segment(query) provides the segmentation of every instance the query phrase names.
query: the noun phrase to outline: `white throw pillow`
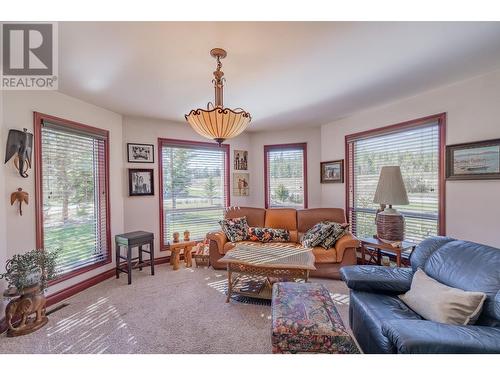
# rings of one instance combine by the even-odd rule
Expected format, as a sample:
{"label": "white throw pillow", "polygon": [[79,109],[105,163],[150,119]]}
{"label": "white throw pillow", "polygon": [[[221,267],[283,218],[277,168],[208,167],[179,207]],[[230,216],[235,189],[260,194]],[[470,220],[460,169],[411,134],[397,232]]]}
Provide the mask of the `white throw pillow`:
{"label": "white throw pillow", "polygon": [[419,268],[415,273],[413,277],[410,290],[398,297],[414,311],[427,320],[442,323],[460,325],[466,325],[474,322],[477,318],[481,310],[486,297],[486,293],[465,291],[442,284],[427,275]]}

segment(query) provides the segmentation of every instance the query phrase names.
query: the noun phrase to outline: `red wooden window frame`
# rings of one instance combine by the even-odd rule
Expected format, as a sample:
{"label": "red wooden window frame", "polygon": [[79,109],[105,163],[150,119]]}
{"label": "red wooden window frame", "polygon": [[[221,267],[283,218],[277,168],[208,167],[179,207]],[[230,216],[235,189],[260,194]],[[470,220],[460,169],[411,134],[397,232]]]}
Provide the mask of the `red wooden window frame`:
{"label": "red wooden window frame", "polygon": [[48,285],[53,285],[89,271],[103,266],[112,262],[111,222],[110,221],[111,214],[110,210],[109,179],[109,131],[77,122],[38,112],[34,112],[34,146],[35,150],[34,154],[35,174],[35,199],[36,221],[36,246],[40,249],[44,248],[43,207],[43,195],[42,186],[43,182],[42,169],[42,146],[41,131],[44,120],[66,127],[69,129],[80,130],[98,135],[104,137],[104,169],[99,172],[105,174],[106,214],[106,243],[107,251],[105,260],[71,271],[62,275],[56,279],[51,281]]}
{"label": "red wooden window frame", "polygon": [[304,208],[308,208],[308,196],[307,173],[307,143],[291,143],[287,144],[264,145],[264,177],[265,199],[265,209],[269,208],[270,201],[269,192],[269,178],[268,174],[269,170],[268,161],[268,154],[270,151],[283,150],[302,150],[303,154],[303,163],[304,179],[303,183],[304,189]]}
{"label": "red wooden window frame", "polygon": [[160,238],[160,251],[168,251],[170,246],[163,244],[164,234],[164,224],[163,193],[163,171],[162,148],[165,145],[170,145],[187,146],[210,149],[215,149],[224,151],[225,153],[224,163],[225,167],[224,185],[226,202],[225,203],[226,207],[230,207],[230,148],[229,144],[218,145],[210,142],[192,141],[174,139],[164,138],[158,138],[158,162],[159,190],[159,206]]}
{"label": "red wooden window frame", "polygon": [[445,235],[446,231],[446,220],[445,209],[446,199],[445,176],[445,161],[446,139],[446,113],[441,113],[407,121],[348,135],[345,136],[345,171],[346,175],[345,196],[345,211],[349,222],[351,222],[350,191],[353,184],[350,161],[351,157],[349,143],[355,140],[367,137],[386,134],[392,132],[415,128],[422,126],[434,121],[438,122],[439,136],[438,171],[438,186],[439,190],[438,205],[438,235]]}

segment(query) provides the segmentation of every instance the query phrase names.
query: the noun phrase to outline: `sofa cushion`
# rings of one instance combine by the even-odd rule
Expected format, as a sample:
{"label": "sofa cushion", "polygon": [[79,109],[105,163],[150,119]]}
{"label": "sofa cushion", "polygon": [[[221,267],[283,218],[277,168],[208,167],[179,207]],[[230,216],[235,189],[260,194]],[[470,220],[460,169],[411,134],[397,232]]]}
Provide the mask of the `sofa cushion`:
{"label": "sofa cushion", "polygon": [[229,241],[233,242],[242,241],[248,239],[248,228],[249,228],[246,217],[241,217],[237,218],[227,218],[218,222],[221,226],[222,230],[226,235]]}
{"label": "sofa cushion", "polygon": [[383,335],[381,327],[383,323],[388,320],[404,319],[421,320],[421,317],[409,308],[396,296],[352,290],[350,294],[349,308],[350,310],[350,326],[360,346],[365,353],[395,353],[396,349],[389,339]]}
{"label": "sofa cushion", "polygon": [[313,208],[311,209],[303,209],[297,210],[297,228],[300,233],[305,233],[317,223],[323,221],[330,221],[340,223],[344,223],[347,221],[345,215],[344,210],[340,208]]}
{"label": "sofa cushion", "polygon": [[264,208],[242,207],[231,207],[226,210],[225,214],[225,218],[233,218],[246,216],[247,220],[249,226],[255,226],[260,227],[265,226],[265,217],[266,211]]}
{"label": "sofa cushion", "polygon": [[[266,243],[251,241],[241,241],[236,243],[234,242],[229,242],[225,243],[223,253],[224,254],[231,250],[235,248],[236,245],[244,244],[245,245],[259,246],[262,247],[268,246],[268,244]],[[286,247],[295,246],[300,247],[300,245],[294,242],[281,242],[279,243],[273,243],[273,247],[281,246]]]}
{"label": "sofa cushion", "polygon": [[285,209],[277,208],[273,209],[266,209],[265,222],[264,227],[282,229],[287,229],[290,233],[290,241],[294,242],[298,242],[297,219],[297,210],[284,208]]}
{"label": "sofa cushion", "polygon": [[468,292],[442,284],[426,275],[420,268],[415,273],[413,277],[410,290],[404,294],[399,295],[400,299],[413,310],[426,319],[440,323],[461,325],[472,324],[476,321],[485,299],[486,295],[481,292]]}
{"label": "sofa cushion", "polygon": [[248,227],[248,234],[247,238],[251,241],[255,241],[267,243],[270,242],[290,242],[290,234],[288,230],[284,229],[269,228],[257,227]]}
{"label": "sofa cushion", "polygon": [[347,233],[348,229],[348,224],[333,223],[329,232],[325,239],[320,243],[320,247],[321,246],[325,249],[329,249],[334,247],[338,239],[340,239],[343,235]]}

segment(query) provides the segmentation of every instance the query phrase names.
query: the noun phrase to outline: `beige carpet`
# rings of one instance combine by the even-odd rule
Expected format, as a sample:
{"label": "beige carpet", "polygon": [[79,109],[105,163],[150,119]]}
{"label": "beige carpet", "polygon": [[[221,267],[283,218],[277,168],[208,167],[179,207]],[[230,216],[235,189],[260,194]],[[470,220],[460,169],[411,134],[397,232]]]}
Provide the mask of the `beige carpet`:
{"label": "beige carpet", "polygon": [[[69,305],[51,314],[49,322],[44,328],[30,335],[14,338],[0,336],[0,353],[216,353],[270,353],[270,306],[237,302],[225,303],[226,272],[200,268],[173,270],[166,264],[156,267],[156,276],[150,276],[148,270],[134,271],[132,285],[127,286],[125,274],[119,280],[109,279],[66,300]],[[321,282],[330,290],[345,324],[348,325],[348,291],[343,281],[311,279],[311,282]]]}

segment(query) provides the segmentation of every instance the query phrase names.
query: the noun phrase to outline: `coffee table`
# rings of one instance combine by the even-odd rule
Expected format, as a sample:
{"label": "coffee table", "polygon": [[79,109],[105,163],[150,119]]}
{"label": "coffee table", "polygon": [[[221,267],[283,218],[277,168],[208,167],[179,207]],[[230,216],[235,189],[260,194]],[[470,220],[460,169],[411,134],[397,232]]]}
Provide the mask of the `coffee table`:
{"label": "coffee table", "polygon": [[272,299],[272,287],[273,281],[294,281],[300,279],[307,282],[309,276],[309,272],[316,269],[314,266],[314,256],[311,249],[287,244],[273,243],[267,244],[238,244],[235,248],[224,255],[220,260],[221,263],[226,263],[228,274],[228,289],[226,302],[228,303],[233,293],[253,298],[268,299]]}

